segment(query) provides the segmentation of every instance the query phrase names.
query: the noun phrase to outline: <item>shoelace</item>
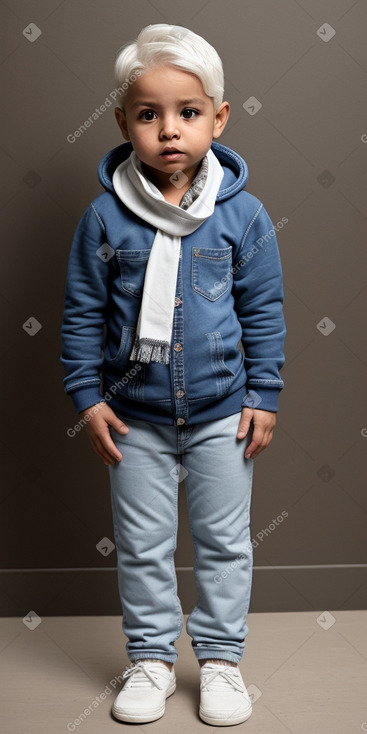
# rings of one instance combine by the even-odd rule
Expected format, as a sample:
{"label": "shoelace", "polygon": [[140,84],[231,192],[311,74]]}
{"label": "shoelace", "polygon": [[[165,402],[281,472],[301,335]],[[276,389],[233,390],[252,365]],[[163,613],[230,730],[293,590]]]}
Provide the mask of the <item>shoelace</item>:
{"label": "shoelace", "polygon": [[214,683],[214,687],[218,692],[228,690],[228,684],[238,691],[244,692],[244,688],[240,679],[236,680],[239,676],[239,674],[236,669],[231,666],[227,667],[223,667],[216,664],[211,670],[206,671],[202,669],[202,682],[201,686],[202,690],[208,689],[209,684]]}
{"label": "shoelace", "polygon": [[147,677],[151,682],[155,686],[160,690],[162,690],[162,687],[151,673],[148,668],[147,664],[141,663],[143,662],[139,662],[129,667],[123,674],[123,679],[127,679],[133,676],[127,685],[132,688],[133,687],[140,688],[147,687]]}

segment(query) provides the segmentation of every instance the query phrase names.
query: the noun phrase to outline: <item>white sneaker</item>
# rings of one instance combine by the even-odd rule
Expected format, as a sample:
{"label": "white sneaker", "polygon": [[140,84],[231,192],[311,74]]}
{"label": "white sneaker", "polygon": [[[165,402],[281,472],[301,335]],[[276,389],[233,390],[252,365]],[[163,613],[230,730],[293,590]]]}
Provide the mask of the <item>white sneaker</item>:
{"label": "white sneaker", "polygon": [[126,682],[113,704],[112,713],[120,721],[141,723],[157,720],[165,714],[165,702],[167,697],[174,693],[176,686],[175,670],[170,671],[162,662],[143,659],[132,662],[123,675]]}
{"label": "white sneaker", "polygon": [[252,712],[252,704],[238,667],[229,666],[224,664],[206,663],[200,668],[200,705],[199,714],[201,719],[206,723],[219,726],[227,726],[242,723],[250,717]]}

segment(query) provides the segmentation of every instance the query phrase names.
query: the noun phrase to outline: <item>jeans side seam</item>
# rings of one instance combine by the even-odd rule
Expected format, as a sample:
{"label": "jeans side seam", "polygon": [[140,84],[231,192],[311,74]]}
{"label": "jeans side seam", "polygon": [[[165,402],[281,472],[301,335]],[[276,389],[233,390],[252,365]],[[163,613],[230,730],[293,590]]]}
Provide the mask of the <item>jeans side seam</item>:
{"label": "jeans side seam", "polygon": [[173,510],[174,522],[173,532],[171,537],[172,545],[170,555],[170,566],[173,584],[172,589],[172,593],[176,609],[176,615],[179,619],[176,630],[176,639],[178,639],[182,631],[183,625],[183,618],[182,607],[177,594],[177,577],[175,568],[174,555],[177,543],[176,538],[177,538],[178,524],[178,482],[177,485],[176,498],[171,500]]}

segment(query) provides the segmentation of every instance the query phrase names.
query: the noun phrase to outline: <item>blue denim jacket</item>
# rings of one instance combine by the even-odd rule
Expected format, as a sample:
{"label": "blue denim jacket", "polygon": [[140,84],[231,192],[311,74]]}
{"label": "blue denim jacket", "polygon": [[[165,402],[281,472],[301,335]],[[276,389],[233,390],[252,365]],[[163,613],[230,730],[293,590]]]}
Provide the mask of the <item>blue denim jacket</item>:
{"label": "blue denim jacket", "polygon": [[283,296],[282,272],[275,231],[268,215],[260,201],[244,190],[248,175],[246,162],[231,149],[213,142],[211,147],[223,167],[224,173],[213,214],[193,233],[182,238],[175,303],[170,364],[139,364],[129,359],[139,313],[146,267],[156,230],[131,212],[114,193],[112,175],[117,166],[131,154],[131,143],[121,144],[105,156],[99,165],[99,179],[106,190],[90,204],[79,223],[73,240],[68,268],[62,329],[62,360],[66,373],[64,385],[79,412],[104,399],[121,418],[135,418],[163,424],[188,425],[221,418],[239,411],[244,405],[277,412],[278,395],[283,386],[279,371],[284,363],[283,345],[286,332],[282,310]]}

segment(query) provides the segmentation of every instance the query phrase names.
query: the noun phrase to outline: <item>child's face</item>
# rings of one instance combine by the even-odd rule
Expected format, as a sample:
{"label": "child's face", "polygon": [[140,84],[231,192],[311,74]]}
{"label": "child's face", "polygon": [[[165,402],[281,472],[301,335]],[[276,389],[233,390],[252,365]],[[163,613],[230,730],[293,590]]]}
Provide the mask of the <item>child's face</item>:
{"label": "child's face", "polygon": [[[147,173],[160,190],[172,188],[172,184],[169,179],[176,171],[183,171],[187,177],[187,189],[196,174],[201,160],[209,150],[213,138],[218,138],[226,124],[229,113],[229,102],[223,102],[215,113],[213,99],[207,96],[199,79],[194,75],[171,66],[161,66],[143,74],[130,87],[124,101],[124,110],[117,108],[115,112],[117,121],[125,139],[130,140],[137,155],[147,168]],[[174,148],[179,152],[173,153],[165,153],[166,148]]]}

